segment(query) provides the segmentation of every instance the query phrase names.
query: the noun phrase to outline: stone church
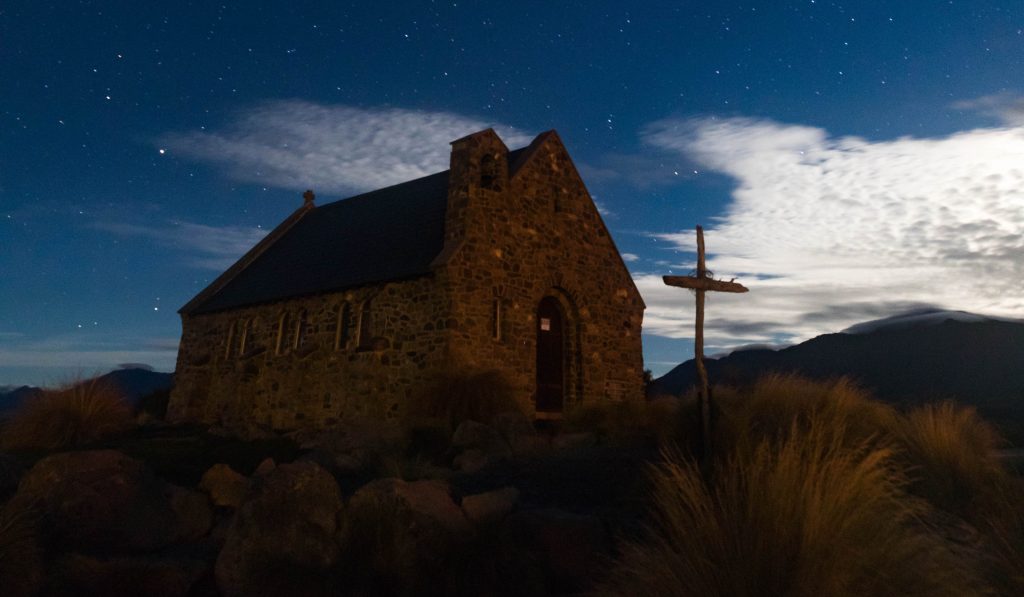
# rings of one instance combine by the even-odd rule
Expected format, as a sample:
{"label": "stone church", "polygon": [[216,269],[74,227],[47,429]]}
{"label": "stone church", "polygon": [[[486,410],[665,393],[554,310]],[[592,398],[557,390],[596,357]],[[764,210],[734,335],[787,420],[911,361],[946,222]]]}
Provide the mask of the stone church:
{"label": "stone church", "polygon": [[399,416],[417,390],[444,372],[499,370],[510,381],[525,410],[540,418],[557,418],[580,402],[642,399],[641,327],[644,303],[566,149],[554,130],[539,135],[526,147],[511,152],[495,132],[489,128],[452,142],[449,170],[317,207],[310,191],[303,205],[180,310],[183,329],[169,411],[171,419],[227,424],[247,423],[285,429],[328,425],[351,415]]}

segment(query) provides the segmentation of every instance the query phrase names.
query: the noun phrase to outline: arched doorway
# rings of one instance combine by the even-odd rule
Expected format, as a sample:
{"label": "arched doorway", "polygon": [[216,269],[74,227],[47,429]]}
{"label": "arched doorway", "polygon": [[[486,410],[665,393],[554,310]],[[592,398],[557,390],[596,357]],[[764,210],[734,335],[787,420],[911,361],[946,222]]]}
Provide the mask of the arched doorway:
{"label": "arched doorway", "polygon": [[539,417],[562,412],[564,408],[566,383],[565,360],[565,319],[561,303],[554,296],[547,296],[540,301],[537,312],[536,373],[536,410]]}

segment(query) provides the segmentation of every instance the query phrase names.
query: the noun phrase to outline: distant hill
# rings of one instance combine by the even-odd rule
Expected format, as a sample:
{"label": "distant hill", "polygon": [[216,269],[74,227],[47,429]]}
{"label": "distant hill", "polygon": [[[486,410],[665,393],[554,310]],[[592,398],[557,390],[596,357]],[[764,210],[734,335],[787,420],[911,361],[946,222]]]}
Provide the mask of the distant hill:
{"label": "distant hill", "polygon": [[[143,368],[121,368],[100,376],[101,380],[109,382],[121,391],[129,403],[136,405],[141,398],[157,391],[172,389],[174,373],[162,373]],[[5,388],[0,391],[0,419],[8,416],[27,400],[34,398],[44,391],[40,388],[29,386],[24,386],[13,389]]]}
{"label": "distant hill", "polygon": [[[983,415],[997,423],[1006,420],[1024,428],[1024,321],[1000,320],[956,311],[925,311],[856,325],[841,333],[823,335],[794,346],[778,350],[764,349],[739,350],[721,358],[705,360],[712,384],[746,384],[769,372],[797,373],[814,379],[848,376],[883,400],[898,404],[913,404],[946,399],[976,406]],[[668,394],[677,395],[693,387],[696,379],[694,362],[689,359],[652,383],[648,395]]]}

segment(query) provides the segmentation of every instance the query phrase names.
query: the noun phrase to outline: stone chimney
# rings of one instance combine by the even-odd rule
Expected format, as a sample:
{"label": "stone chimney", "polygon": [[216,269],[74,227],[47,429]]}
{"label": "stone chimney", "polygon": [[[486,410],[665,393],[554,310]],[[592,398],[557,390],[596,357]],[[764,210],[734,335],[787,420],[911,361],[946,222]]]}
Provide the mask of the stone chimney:
{"label": "stone chimney", "polygon": [[457,242],[464,238],[466,229],[486,208],[489,204],[500,199],[509,184],[508,149],[492,128],[488,128],[452,142],[446,223],[445,229],[446,243]]}

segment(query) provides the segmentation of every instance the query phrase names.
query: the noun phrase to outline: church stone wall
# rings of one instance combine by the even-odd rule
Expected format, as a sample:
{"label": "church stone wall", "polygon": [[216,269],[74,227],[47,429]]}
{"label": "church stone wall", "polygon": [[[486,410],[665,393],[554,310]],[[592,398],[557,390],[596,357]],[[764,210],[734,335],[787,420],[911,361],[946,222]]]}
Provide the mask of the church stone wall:
{"label": "church stone wall", "polygon": [[[438,275],[421,278],[215,313],[183,317],[183,334],[178,357],[176,380],[169,410],[169,419],[221,424],[234,428],[254,426],[279,429],[325,426],[351,415],[394,417],[408,402],[411,394],[446,360],[448,299]],[[345,329],[343,311],[346,302],[349,306],[349,325]],[[285,319],[280,350],[277,345],[282,315]],[[370,301],[369,311],[363,312],[365,301]]]}
{"label": "church stone wall", "polygon": [[501,163],[500,172],[507,172],[505,147],[494,133],[482,133],[457,142],[453,150],[450,196],[464,203],[466,225],[461,249],[448,266],[453,286],[453,356],[472,367],[501,369],[508,374],[528,410],[535,407],[537,307],[544,296],[557,297],[567,318],[565,376],[566,410],[583,401],[642,399],[642,359],[641,330],[644,304],[567,152],[554,134],[540,140],[529,159],[512,177],[486,178],[481,170],[482,155]]}

